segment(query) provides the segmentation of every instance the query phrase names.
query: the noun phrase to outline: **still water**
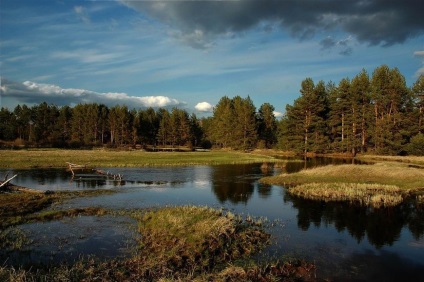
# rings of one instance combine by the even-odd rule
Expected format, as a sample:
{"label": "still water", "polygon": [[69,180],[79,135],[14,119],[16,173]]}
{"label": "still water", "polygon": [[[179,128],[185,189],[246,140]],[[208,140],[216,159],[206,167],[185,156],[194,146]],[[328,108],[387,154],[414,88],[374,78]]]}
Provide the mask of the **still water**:
{"label": "still water", "polygon": [[[54,208],[71,208],[95,206],[111,209],[125,209],[193,204],[226,209],[245,216],[266,218],[271,224],[266,225],[273,238],[273,244],[255,259],[264,260],[271,258],[292,257],[302,258],[317,263],[317,277],[334,281],[415,281],[424,279],[424,207],[409,203],[388,209],[374,209],[338,203],[327,203],[300,199],[289,195],[284,187],[264,185],[257,182],[260,177],[281,173],[282,169],[271,166],[264,170],[262,164],[244,165],[200,166],[145,168],[108,168],[110,173],[123,175],[125,180],[121,182],[100,178],[94,174],[84,173],[71,178],[71,174],[64,169],[24,170],[10,172],[20,174],[13,184],[44,190],[113,189],[119,192],[103,196],[71,199]],[[131,220],[105,217],[83,217],[53,222],[21,225],[21,229],[31,236],[33,248],[25,254],[9,253],[9,261],[29,262],[33,259],[46,263],[54,257],[55,261],[80,255],[96,254],[103,257],[125,255],[124,250],[131,235]],[[314,160],[315,164],[298,162],[288,163],[284,170],[293,171],[322,163]],[[4,252],[0,259],[5,260]],[[0,176],[6,172],[0,170]]]}

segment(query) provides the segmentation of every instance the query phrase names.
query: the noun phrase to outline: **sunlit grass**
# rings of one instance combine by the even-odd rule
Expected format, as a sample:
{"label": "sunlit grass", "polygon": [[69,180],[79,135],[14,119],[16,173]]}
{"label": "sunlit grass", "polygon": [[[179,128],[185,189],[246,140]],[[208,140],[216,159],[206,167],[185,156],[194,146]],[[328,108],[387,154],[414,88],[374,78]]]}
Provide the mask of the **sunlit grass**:
{"label": "sunlit grass", "polygon": [[288,174],[281,174],[277,176],[263,178],[261,181],[265,183],[281,185],[296,185],[308,183],[361,183],[376,184],[393,185],[405,190],[411,189],[424,188],[424,169],[420,169],[407,167],[400,165],[379,163],[372,165],[330,165],[303,170],[296,173]]}
{"label": "sunlit grass", "polygon": [[130,151],[98,150],[69,150],[49,149],[43,150],[0,150],[0,168],[35,168],[58,167],[65,167],[67,162],[79,164],[85,164],[95,167],[133,167],[156,166],[195,165],[241,164],[264,162],[279,162],[279,160],[271,156],[260,155],[234,151],[185,152],[148,152],[136,150]]}
{"label": "sunlit grass", "polygon": [[377,207],[381,207],[394,206],[401,203],[403,200],[401,193],[401,189],[399,187],[390,185],[370,184],[354,183],[308,183],[289,188],[289,192],[294,195],[313,200],[336,201],[344,201],[357,202],[363,205]]}
{"label": "sunlit grass", "polygon": [[372,165],[332,165],[303,170],[299,172],[291,174],[282,174],[277,176],[262,178],[260,181],[264,183],[286,186],[289,192],[298,196],[314,200],[335,201],[344,201],[357,202],[369,206],[377,207],[397,205],[410,194],[424,189],[424,170],[391,163],[380,163]]}
{"label": "sunlit grass", "polygon": [[206,207],[184,206],[178,207],[162,208],[156,211],[146,213],[139,221],[139,230],[142,236],[139,258],[148,273],[143,274],[155,279],[159,277],[169,277],[182,275],[197,274],[210,269],[216,265],[248,255],[257,251],[264,246],[270,237],[253,225],[233,216],[226,216],[220,211]]}
{"label": "sunlit grass", "polygon": [[372,155],[358,155],[357,158],[361,160],[368,161],[381,161],[400,162],[404,163],[415,164],[424,165],[424,156],[392,156]]}

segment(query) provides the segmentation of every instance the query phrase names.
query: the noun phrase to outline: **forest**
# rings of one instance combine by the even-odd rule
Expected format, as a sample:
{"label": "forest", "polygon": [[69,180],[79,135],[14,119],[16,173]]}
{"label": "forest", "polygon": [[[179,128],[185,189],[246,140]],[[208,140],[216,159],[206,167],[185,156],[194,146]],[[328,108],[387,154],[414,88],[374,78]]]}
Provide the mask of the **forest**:
{"label": "forest", "polygon": [[397,68],[390,69],[386,64],[374,69],[371,77],[364,69],[352,79],[344,78],[339,83],[319,81],[316,83],[310,78],[303,79],[300,88],[300,95],[292,104],[286,106],[285,116],[278,120],[274,115],[274,106],[266,102],[257,109],[249,97],[222,97],[214,108],[212,117],[199,118],[183,109],[130,109],[124,105],[109,106],[94,103],[60,107],[44,102],[34,106],[18,105],[12,110],[2,107],[0,111],[0,146],[4,148],[13,147],[35,147],[88,148],[97,146],[118,147],[136,147],[153,148],[157,147],[224,148],[239,150],[249,150],[257,148],[272,148],[304,154],[309,153],[338,153],[355,155],[357,152],[392,155],[424,155],[424,75],[420,76],[412,86],[408,88],[404,77]]}

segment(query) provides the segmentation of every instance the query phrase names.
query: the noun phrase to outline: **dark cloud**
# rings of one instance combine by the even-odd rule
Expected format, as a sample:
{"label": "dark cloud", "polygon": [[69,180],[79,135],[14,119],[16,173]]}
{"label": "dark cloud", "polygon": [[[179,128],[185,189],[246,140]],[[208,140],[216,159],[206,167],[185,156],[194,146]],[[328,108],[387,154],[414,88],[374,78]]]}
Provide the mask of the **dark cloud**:
{"label": "dark cloud", "polygon": [[346,56],[348,56],[352,54],[353,50],[353,49],[352,47],[348,47],[339,52],[339,54]]}
{"label": "dark cloud", "polygon": [[193,36],[197,47],[202,47],[202,42],[208,44],[217,35],[222,35],[231,32],[240,32],[253,27],[263,22],[273,22],[287,30],[295,37],[301,39],[307,39],[313,37],[318,31],[329,30],[341,30],[353,35],[359,42],[363,42],[373,45],[389,46],[398,43],[402,43],[408,39],[424,33],[423,0],[352,0],[348,1],[334,0],[250,0],[228,1],[159,1],[148,1],[120,0],[126,5],[138,11],[155,18],[187,35],[201,34],[201,37]]}
{"label": "dark cloud", "polygon": [[349,45],[351,45],[352,39],[351,37],[346,38],[338,41],[333,38],[329,36],[320,41],[319,44],[321,46],[321,50],[332,50],[333,48],[337,48],[337,50],[340,50],[339,53],[341,55],[347,56],[352,54],[353,50],[353,48]]}
{"label": "dark cloud", "polygon": [[326,37],[326,38],[320,41],[319,44],[321,45],[321,49],[330,49],[337,45],[337,41],[335,40],[331,37]]}

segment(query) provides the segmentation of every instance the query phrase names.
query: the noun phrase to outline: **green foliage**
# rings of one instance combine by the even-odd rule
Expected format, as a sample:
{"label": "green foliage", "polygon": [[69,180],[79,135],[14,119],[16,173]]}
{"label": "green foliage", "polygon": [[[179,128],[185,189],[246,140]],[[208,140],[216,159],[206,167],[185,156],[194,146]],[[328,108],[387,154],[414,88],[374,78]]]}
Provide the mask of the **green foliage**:
{"label": "green foliage", "polygon": [[422,134],[420,133],[413,137],[412,137],[410,142],[406,147],[406,149],[409,155],[424,156],[424,134]]}
{"label": "green foliage", "polygon": [[219,147],[248,150],[256,147],[256,143],[258,136],[256,114],[256,109],[250,97],[244,98],[237,96],[231,99],[225,96],[223,96],[217,105],[214,110],[214,115],[211,122],[211,140]]}

